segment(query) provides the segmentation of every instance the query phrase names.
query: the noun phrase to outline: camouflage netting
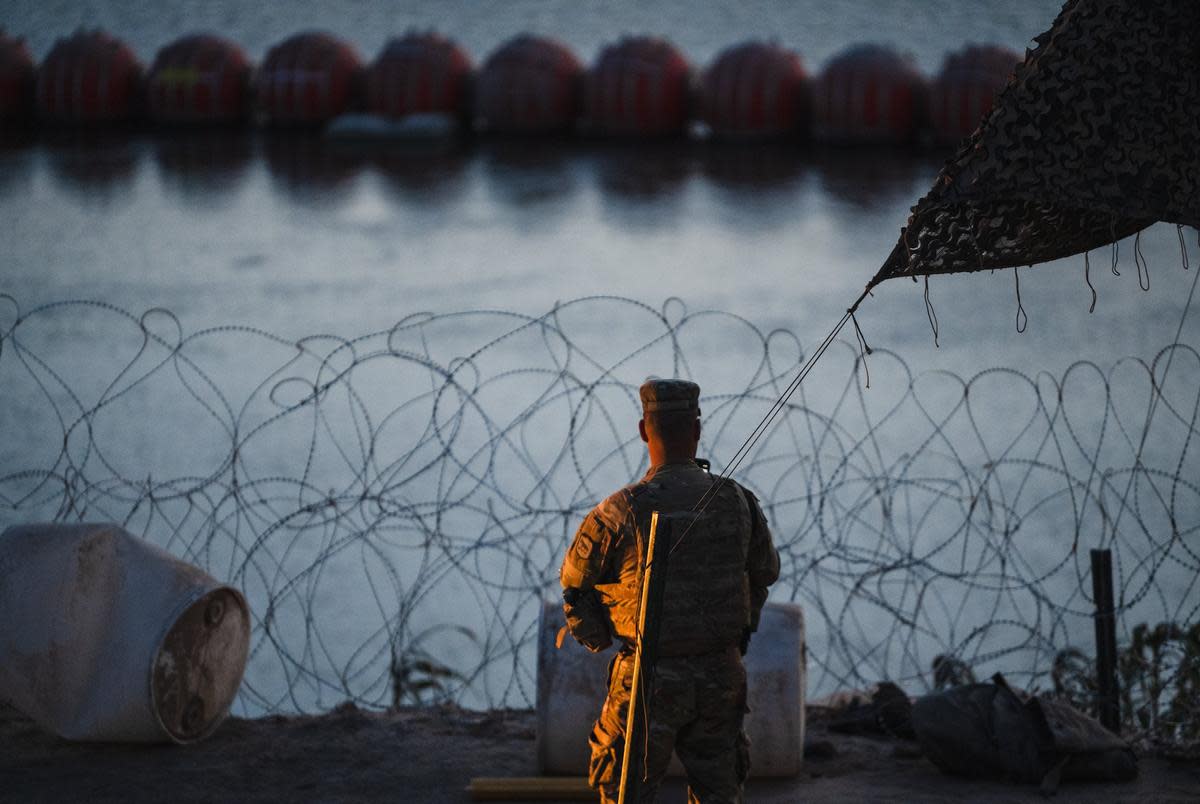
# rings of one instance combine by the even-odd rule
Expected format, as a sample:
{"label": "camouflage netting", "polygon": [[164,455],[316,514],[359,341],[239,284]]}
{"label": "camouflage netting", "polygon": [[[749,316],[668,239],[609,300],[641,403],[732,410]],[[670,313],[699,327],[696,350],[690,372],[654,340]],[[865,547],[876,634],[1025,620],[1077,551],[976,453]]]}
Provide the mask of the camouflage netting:
{"label": "camouflage netting", "polygon": [[943,169],[930,192],[917,203],[899,242],[869,286],[890,278],[1015,267],[1048,261],[1107,245],[1159,221],[1200,226],[1200,142],[1196,141],[1200,112],[1200,4],[1192,0],[1069,0],[1050,30],[1038,37],[987,119]]}

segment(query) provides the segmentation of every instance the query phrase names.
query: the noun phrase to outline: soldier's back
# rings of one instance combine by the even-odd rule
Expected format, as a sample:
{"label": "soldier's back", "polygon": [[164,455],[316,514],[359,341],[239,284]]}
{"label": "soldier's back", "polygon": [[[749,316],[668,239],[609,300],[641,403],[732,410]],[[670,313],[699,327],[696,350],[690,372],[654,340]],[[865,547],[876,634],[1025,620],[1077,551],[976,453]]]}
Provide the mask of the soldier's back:
{"label": "soldier's back", "polygon": [[708,654],[737,645],[750,621],[749,592],[745,571],[750,535],[750,511],[738,483],[712,475],[694,463],[661,465],[633,488],[630,498],[636,522],[647,522],[652,511],[659,512],[663,534],[670,542],[658,651],[664,657]]}

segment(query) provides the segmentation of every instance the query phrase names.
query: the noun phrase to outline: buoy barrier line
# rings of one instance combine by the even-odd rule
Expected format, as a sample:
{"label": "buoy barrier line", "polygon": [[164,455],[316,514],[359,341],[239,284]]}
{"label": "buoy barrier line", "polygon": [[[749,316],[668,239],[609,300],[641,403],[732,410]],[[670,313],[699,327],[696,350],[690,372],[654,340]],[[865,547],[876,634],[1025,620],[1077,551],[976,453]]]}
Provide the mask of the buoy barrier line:
{"label": "buoy barrier line", "polygon": [[[1101,539],[1113,550],[1120,640],[1163,623],[1164,652],[1182,656],[1187,634],[1200,632],[1200,608],[1190,591],[1200,579],[1200,418],[1200,350],[1184,340],[1146,359],[1077,363],[1054,375],[995,366],[964,377],[941,371],[914,376],[899,353],[875,348],[867,393],[857,344],[836,339],[819,363],[820,382],[801,386],[785,405],[773,407],[811,352],[788,330],[766,331],[735,314],[596,297],[559,304],[539,317],[498,310],[410,316],[384,331],[348,338],[281,339],[254,327],[220,327],[187,333],[164,310],[141,316],[104,303],[66,302],[23,311],[0,297],[0,368],[8,399],[31,400],[0,475],[0,527],[31,521],[111,520],[244,591],[253,617],[250,656],[237,714],[324,710],[348,698],[366,707],[450,700],[471,707],[534,705],[537,620],[542,601],[556,596],[560,559],[581,519],[600,498],[645,470],[645,449],[636,435],[637,387],[648,373],[691,376],[703,351],[703,456],[730,456],[753,425],[775,411],[768,435],[741,462],[737,477],[760,497],[781,552],[784,571],[772,597],[804,606],[812,696],[893,678],[915,693],[928,687],[933,658],[950,655],[983,677],[999,669],[1023,683],[1086,690],[1087,679],[1062,674],[1092,652],[1087,548]],[[1166,742],[1190,729],[1186,679],[1167,661],[1157,699],[1130,688]],[[62,341],[62,322],[87,311],[88,339]],[[162,454],[129,447],[129,433],[172,440]],[[90,367],[86,382],[56,369],[67,351]],[[620,320],[620,337],[593,322]]]}
{"label": "buoy barrier line", "polygon": [[[100,30],[60,39],[36,71],[36,116],[44,122],[94,125],[147,118],[154,122],[182,124],[237,124],[256,118],[280,126],[323,126],[340,115],[363,112],[392,121],[434,114],[453,124],[437,130],[505,134],[555,134],[573,131],[602,137],[655,138],[684,135],[692,124],[704,124],[714,137],[732,139],[810,139],[837,144],[953,144],[974,132],[1022,57],[1013,50],[995,45],[970,45],[948,54],[937,76],[924,76],[908,57],[879,44],[855,44],[838,53],[814,76],[806,72],[799,54],[775,42],[747,41],[723,50],[701,71],[667,40],[651,36],[627,37],[605,46],[586,69],[565,44],[549,38],[522,34],[499,45],[478,69],[462,47],[441,34],[412,32],[389,40],[369,65],[364,65],[352,45],[324,32],[301,32],[273,46],[256,69],[236,44],[212,34],[187,35],[160,50],[144,83],[140,64],[126,45]],[[0,34],[0,120],[22,118],[22,88],[30,81],[30,60],[22,42]]]}
{"label": "buoy barrier line", "polygon": [[411,33],[386,43],[377,58],[366,70],[366,109],[369,113],[388,118],[399,119],[412,115],[443,115],[452,119],[465,119],[470,113],[470,90],[473,72],[472,60],[456,43],[435,33]]}
{"label": "buoy barrier line", "polygon": [[94,125],[129,122],[141,113],[143,68],[129,47],[103,31],[82,31],[55,43],[38,71],[35,98],[38,117],[51,122]]}
{"label": "buoy barrier line", "polygon": [[681,53],[662,38],[640,36],[625,38],[602,49],[594,67],[584,76],[582,129],[596,136],[654,138],[683,135],[689,119],[689,90],[691,83],[691,67]]}
{"label": "buoy barrier line", "polygon": [[928,86],[926,81],[912,62],[890,48],[869,44],[854,47],[836,56],[816,78],[814,84],[813,136],[820,141],[836,143],[861,143],[906,144],[916,140],[926,118]]}
{"label": "buoy barrier line", "polygon": [[228,124],[248,119],[250,112],[250,86],[251,64],[243,50],[233,43],[212,35],[200,34],[183,37],[159,51],[147,77],[146,102],[148,117],[155,122],[173,124]]}
{"label": "buoy barrier line", "polygon": [[937,142],[949,145],[955,144],[972,133],[991,109],[996,98],[1006,85],[1016,66],[1022,59],[1018,53],[1007,48],[991,45],[969,45],[954,53],[948,54],[938,75],[933,79],[930,89],[930,122],[932,135]]}
{"label": "buoy barrier line", "polygon": [[27,45],[23,39],[11,37],[0,27],[0,125],[9,121],[19,121],[28,119],[32,113],[36,70],[34,61]]}
{"label": "buoy barrier line", "polygon": [[580,113],[580,98],[584,67],[567,46],[553,39],[523,35],[510,40],[491,54],[482,66],[476,78],[474,124],[479,131],[502,134],[545,134],[569,132],[575,125]]}
{"label": "buoy barrier line", "polygon": [[704,74],[701,96],[702,118],[716,136],[726,138],[763,137],[781,137],[805,131],[809,123],[810,93],[807,76],[799,55],[776,44],[751,41],[732,47],[721,52]]}
{"label": "buoy barrier line", "polygon": [[360,103],[364,68],[357,51],[348,43],[322,32],[301,32],[272,47],[254,77],[257,105],[269,123],[282,126],[322,126],[338,116],[357,109]]}

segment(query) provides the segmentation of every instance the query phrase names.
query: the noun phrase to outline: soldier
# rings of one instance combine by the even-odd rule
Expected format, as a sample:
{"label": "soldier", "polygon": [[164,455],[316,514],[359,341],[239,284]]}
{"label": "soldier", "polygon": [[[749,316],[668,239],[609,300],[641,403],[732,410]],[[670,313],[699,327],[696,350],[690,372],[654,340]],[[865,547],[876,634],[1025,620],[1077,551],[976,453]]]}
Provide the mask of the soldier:
{"label": "soldier", "polygon": [[609,667],[608,695],[589,739],[591,751],[589,782],[605,802],[617,801],[641,586],[639,562],[646,545],[651,512],[685,518],[687,528],[674,531],[661,615],[657,665],[652,679],[646,678],[651,698],[645,761],[646,782],[639,787],[639,800],[653,802],[674,749],[686,769],[691,802],[741,802],[743,785],[749,770],[748,742],[742,729],[746,703],[746,675],[742,660],[767,597],[767,587],[779,577],[779,560],[764,516],[754,495],[733,481],[710,475],[707,462],[695,459],[700,432],[699,386],[689,381],[651,379],[639,389],[644,412],[638,430],[649,451],[650,469],[642,479],[612,494],[586,515],[560,569],[567,621],[571,634],[593,653],[605,649],[616,638],[621,644]]}

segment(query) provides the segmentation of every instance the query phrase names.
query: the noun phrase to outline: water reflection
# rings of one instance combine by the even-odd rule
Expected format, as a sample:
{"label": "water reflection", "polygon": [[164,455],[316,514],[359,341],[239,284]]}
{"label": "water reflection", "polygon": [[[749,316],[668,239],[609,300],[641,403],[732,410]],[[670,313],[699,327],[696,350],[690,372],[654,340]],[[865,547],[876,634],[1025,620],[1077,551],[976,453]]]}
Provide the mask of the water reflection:
{"label": "water reflection", "polygon": [[4,127],[0,125],[0,193],[27,193],[32,187],[34,152],[32,146],[34,142],[33,134],[28,128]]}
{"label": "water reflection", "polygon": [[317,132],[274,131],[263,138],[263,150],[267,167],[274,185],[295,202],[309,206],[326,207],[345,201],[353,190],[360,171],[367,160],[361,148],[354,148],[328,141]]}
{"label": "water reflection", "polygon": [[36,139],[34,130],[31,126],[2,122],[0,126],[0,154],[12,151],[26,149],[32,146]]}
{"label": "water reflection", "polygon": [[439,206],[453,203],[461,197],[467,186],[465,171],[473,156],[465,144],[455,139],[432,139],[423,141],[383,143],[370,146],[370,163],[382,175],[384,191],[398,203]]}
{"label": "water reflection", "polygon": [[593,154],[598,166],[601,186],[615,195],[629,199],[652,199],[675,194],[690,175],[694,160],[694,148],[686,143],[670,142],[657,143],[647,142],[631,142],[593,146]]}
{"label": "water reflection", "polygon": [[484,168],[491,195],[503,203],[522,209],[535,209],[540,214],[563,210],[563,206],[557,202],[574,194],[578,188],[577,166],[575,157],[579,145],[573,141],[556,139],[540,140],[516,138],[492,141],[481,147]]}
{"label": "water reflection", "polygon": [[700,162],[703,175],[720,187],[738,192],[768,190],[792,190],[806,170],[808,159],[803,145],[790,142],[769,142],[758,144],[726,143],[715,142],[700,150]]}
{"label": "water reflection", "polygon": [[252,136],[246,132],[173,130],[160,132],[154,137],[154,156],[166,187],[177,192],[185,200],[205,206],[214,206],[223,200],[223,196],[236,190],[244,179],[254,155],[254,144]]}
{"label": "water reflection", "polygon": [[605,214],[621,225],[633,229],[646,229],[676,223],[683,208],[683,190],[693,171],[695,159],[694,146],[677,142],[632,142],[594,145],[591,154],[595,161]]}
{"label": "water reflection", "polygon": [[935,156],[911,151],[880,148],[841,149],[833,148],[820,148],[813,152],[813,163],[822,189],[834,198],[865,211],[879,211],[912,201],[925,190],[936,174],[941,161]]}
{"label": "water reflection", "polygon": [[721,205],[723,222],[751,229],[772,228],[786,225],[798,215],[796,200],[803,190],[805,177],[809,168],[809,160],[802,147],[793,143],[732,144],[713,143],[700,152],[701,173],[712,184],[714,197]]}
{"label": "water reflection", "polygon": [[43,138],[51,174],[63,188],[87,202],[109,205],[118,200],[129,202],[132,198],[140,154],[145,145],[123,130],[78,130],[65,128],[48,131]]}

